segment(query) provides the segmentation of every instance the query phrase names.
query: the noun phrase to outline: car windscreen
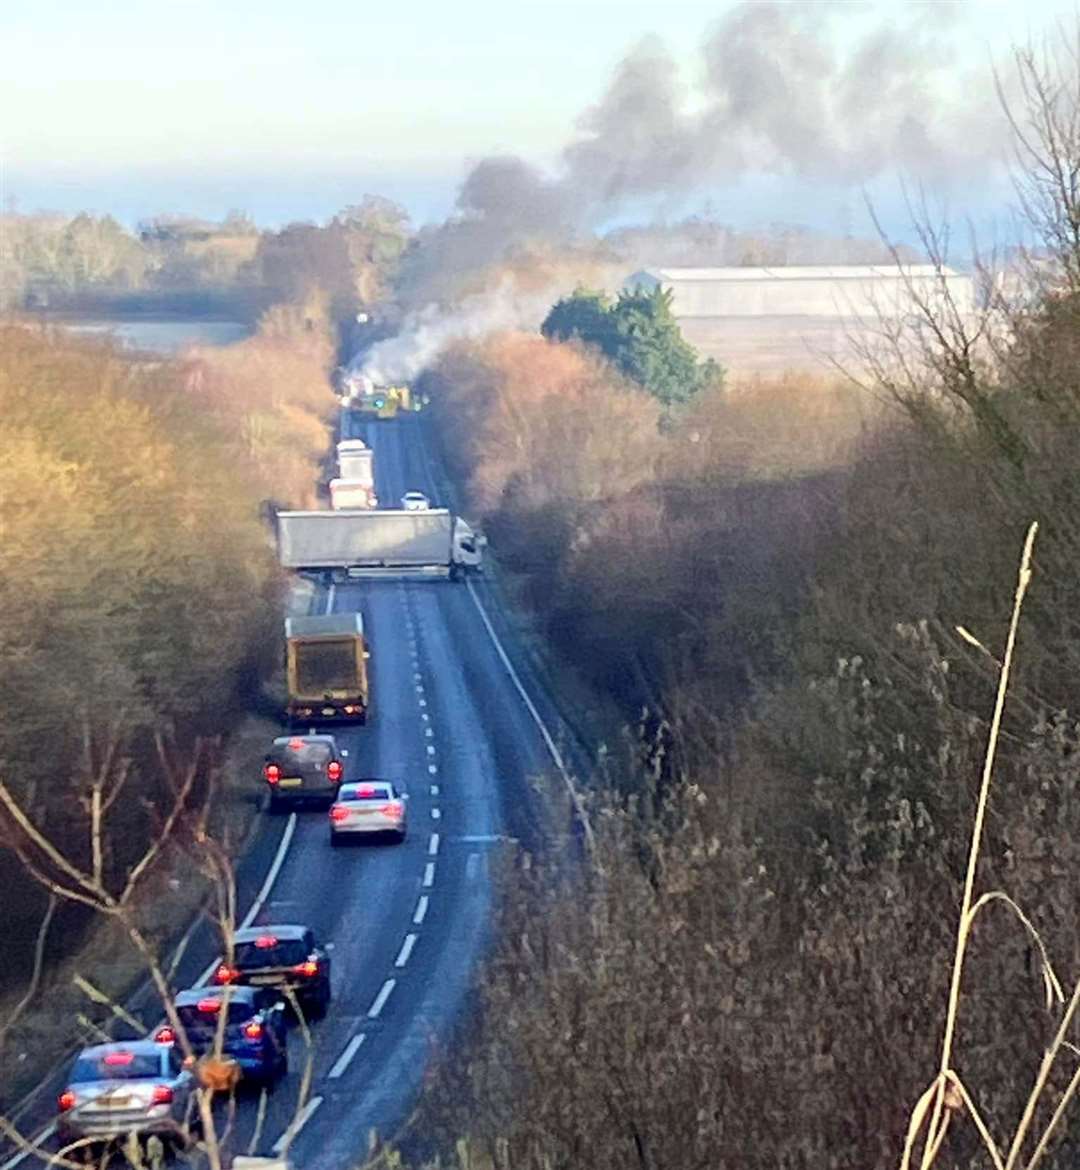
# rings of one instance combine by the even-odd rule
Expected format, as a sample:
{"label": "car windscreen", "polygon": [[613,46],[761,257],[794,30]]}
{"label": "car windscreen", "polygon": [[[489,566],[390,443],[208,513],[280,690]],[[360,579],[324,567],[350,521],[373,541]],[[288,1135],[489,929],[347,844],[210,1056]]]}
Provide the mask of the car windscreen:
{"label": "car windscreen", "polygon": [[[177,1009],[180,1020],[186,1030],[195,1032],[216,1029],[223,1009],[221,1000],[207,1000],[205,1008],[198,1005],[185,1005]],[[245,1023],[256,1011],[249,1002],[229,1002],[226,1023],[230,1025],[239,1025]],[[210,1003],[215,1005],[212,1009]]]}
{"label": "car windscreen", "polygon": [[356,688],[357,682],[356,639],[321,639],[317,641],[296,643],[295,648],[296,670],[296,685],[299,694],[318,694],[334,690]]}
{"label": "car windscreen", "polygon": [[392,797],[391,790],[388,785],[357,784],[343,787],[339,792],[338,801],[389,801]]}
{"label": "car windscreen", "polygon": [[160,1053],[143,1053],[118,1052],[91,1056],[81,1056],[76,1060],[68,1083],[82,1083],[100,1081],[160,1078],[163,1072]]}
{"label": "car windscreen", "polygon": [[330,746],[322,741],[313,743],[304,743],[294,747],[281,745],[274,748],[273,757],[288,771],[301,771],[312,768],[323,768],[332,757]]}
{"label": "car windscreen", "polygon": [[307,960],[308,953],[302,939],[275,939],[265,938],[250,942],[237,943],[235,949],[235,962],[240,971],[272,967],[292,967]]}

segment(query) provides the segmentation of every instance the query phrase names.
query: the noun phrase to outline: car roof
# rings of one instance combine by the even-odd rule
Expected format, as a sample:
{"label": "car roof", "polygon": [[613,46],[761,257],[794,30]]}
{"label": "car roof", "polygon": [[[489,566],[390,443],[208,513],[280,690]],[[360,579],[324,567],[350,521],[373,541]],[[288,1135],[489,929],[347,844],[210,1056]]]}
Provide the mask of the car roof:
{"label": "car roof", "polygon": [[404,492],[404,498],[413,497],[419,497],[426,498],[425,493],[417,489],[414,489]]}
{"label": "car roof", "polygon": [[288,747],[292,741],[301,741],[304,743],[323,743],[331,745],[336,745],[336,741],[334,736],[325,734],[318,734],[316,735],[293,735],[278,737],[273,740],[273,747]]}
{"label": "car roof", "polygon": [[385,778],[369,777],[363,777],[348,781],[341,785],[340,791],[358,786],[379,785],[395,788],[394,781]]}
{"label": "car roof", "polygon": [[136,1055],[160,1055],[161,1048],[155,1041],[142,1039],[129,1041],[118,1041],[89,1046],[80,1051],[79,1058],[98,1058],[117,1051],[129,1051]]}
{"label": "car roof", "polygon": [[228,989],[220,986],[193,988],[177,993],[174,1002],[177,1007],[189,1006],[205,999],[224,999],[227,989],[229,1002],[246,1003],[254,1003],[257,993],[255,989],[241,985],[229,985]]}
{"label": "car roof", "polygon": [[234,935],[234,943],[243,943],[252,942],[261,937],[271,934],[280,940],[287,941],[300,940],[310,928],[299,924],[268,924],[238,929]]}

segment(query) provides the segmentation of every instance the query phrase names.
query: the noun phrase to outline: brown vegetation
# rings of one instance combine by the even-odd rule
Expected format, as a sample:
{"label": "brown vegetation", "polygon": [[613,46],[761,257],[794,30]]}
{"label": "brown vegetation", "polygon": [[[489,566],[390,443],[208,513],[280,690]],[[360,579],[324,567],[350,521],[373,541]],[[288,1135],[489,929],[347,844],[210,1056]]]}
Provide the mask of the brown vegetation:
{"label": "brown vegetation", "polygon": [[[1042,241],[1057,263],[1043,263],[1041,296],[1022,307],[996,305],[1002,324],[964,322],[945,304],[913,306],[914,338],[875,365],[875,392],[897,408],[865,429],[858,409],[833,407],[796,382],[703,401],[656,442],[657,482],[631,482],[586,509],[568,497],[543,529],[563,533],[538,564],[521,554],[537,517],[519,506],[500,465],[492,476],[472,435],[503,427],[537,468],[558,460],[561,452],[519,421],[497,344],[443,361],[440,420],[512,567],[529,573],[554,639],[632,706],[648,698],[668,725],[656,744],[609,768],[617,783],[594,798],[595,864],[546,859],[513,873],[496,956],[482,980],[482,1016],[469,1061],[456,1060],[435,1083],[430,1109],[467,1164],[499,1167],[887,1166],[899,1163],[915,1102],[929,1103],[913,1152],[921,1164],[1024,1166],[1075,1163],[1076,1033],[1068,990],[1078,984],[1080,817],[1075,764],[1080,738],[1072,710],[1080,679],[1075,640],[1080,382],[1073,357],[1078,329],[1075,167],[1075,83],[1029,77]],[[974,814],[1024,531],[1035,517],[1042,526],[999,743],[994,785],[970,875],[980,912],[967,946],[954,1031],[942,1057],[942,1035]],[[624,425],[606,430],[609,460],[627,444]],[[1040,1144],[1058,1108],[1067,1115]]]}

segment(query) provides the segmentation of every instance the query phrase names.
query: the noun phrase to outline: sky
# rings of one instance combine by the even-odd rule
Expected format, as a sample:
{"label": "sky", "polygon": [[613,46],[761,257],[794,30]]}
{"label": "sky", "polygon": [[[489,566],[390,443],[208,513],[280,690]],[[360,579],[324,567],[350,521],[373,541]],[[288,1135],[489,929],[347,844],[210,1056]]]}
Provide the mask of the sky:
{"label": "sky", "polygon": [[[123,0],[0,0],[0,138],[4,201],[20,210],[106,211],[129,223],[155,213],[184,211],[215,218],[236,207],[271,225],[298,219],[322,220],[370,190],[398,199],[419,223],[441,219],[451,209],[458,185],[472,163],[485,156],[512,152],[543,167],[557,168],[561,148],[574,138],[581,113],[600,99],[617,64],[644,36],[657,36],[672,53],[692,92],[704,37],[732,5],[665,0],[647,4],[624,0],[426,0],[377,5],[361,0]],[[942,43],[963,65],[1004,59],[1011,43],[1036,35],[1072,9],[1054,0],[936,0],[932,3],[832,3],[836,37],[868,20],[940,26]],[[686,196],[688,210],[706,203],[734,224],[770,218],[825,219],[832,228],[862,214],[859,190],[792,188],[774,177],[749,175]]]}

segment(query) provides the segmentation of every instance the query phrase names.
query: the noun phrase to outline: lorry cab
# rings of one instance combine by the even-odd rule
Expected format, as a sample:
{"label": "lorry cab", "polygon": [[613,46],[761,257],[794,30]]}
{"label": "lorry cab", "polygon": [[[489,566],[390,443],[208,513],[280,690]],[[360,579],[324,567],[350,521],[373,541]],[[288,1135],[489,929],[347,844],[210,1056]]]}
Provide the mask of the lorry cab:
{"label": "lorry cab", "polygon": [[475,531],[464,521],[458,518],[454,532],[454,561],[464,571],[480,572],[482,568],[482,551],[487,543],[486,537]]}

